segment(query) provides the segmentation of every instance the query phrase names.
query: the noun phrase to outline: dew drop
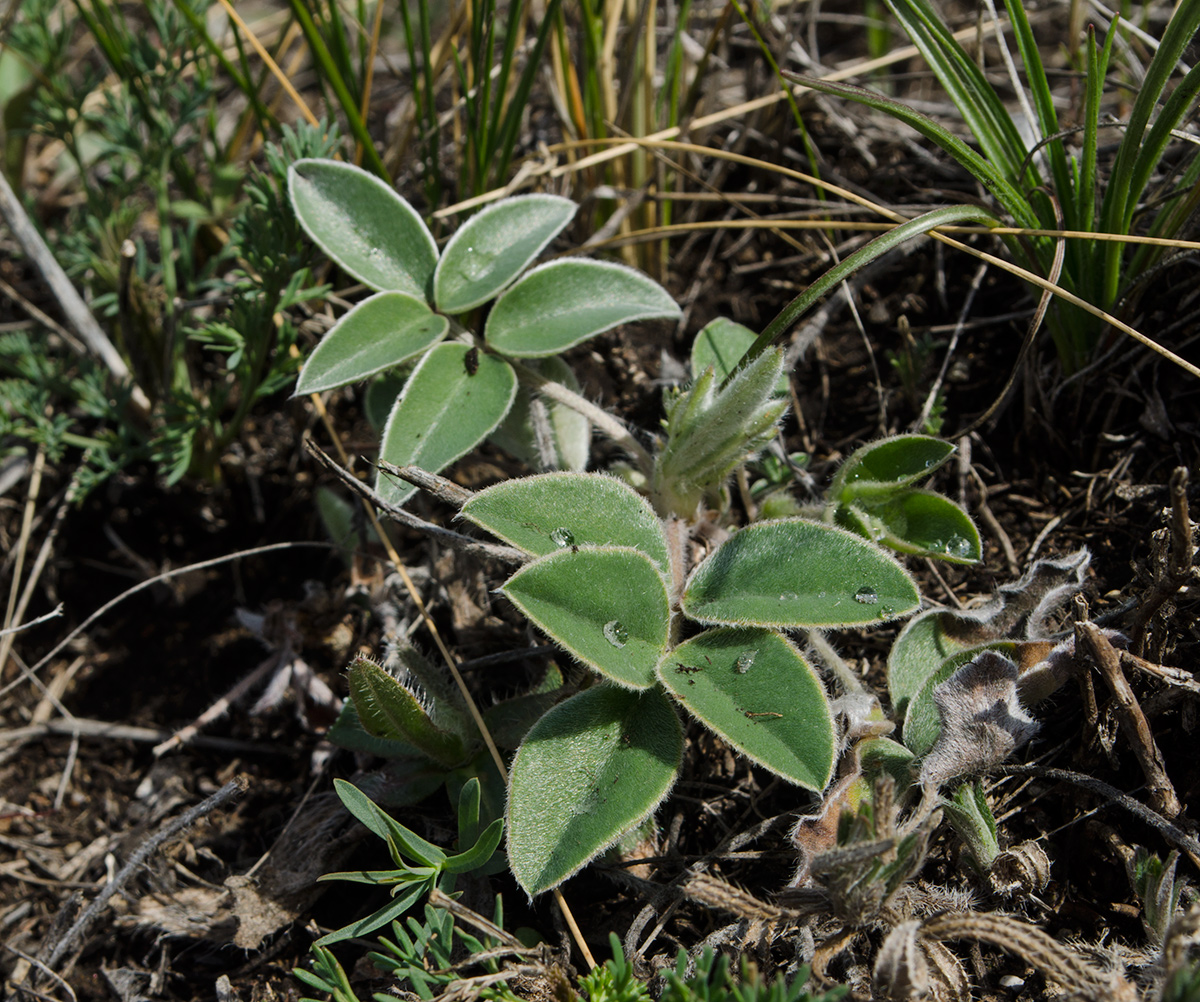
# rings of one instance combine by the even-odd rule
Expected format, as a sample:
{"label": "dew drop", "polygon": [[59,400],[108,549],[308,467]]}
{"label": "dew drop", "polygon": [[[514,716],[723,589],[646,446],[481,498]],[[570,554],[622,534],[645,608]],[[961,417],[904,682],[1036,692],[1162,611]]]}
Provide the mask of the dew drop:
{"label": "dew drop", "polygon": [[877,615],[880,620],[886,620],[891,618],[895,615],[894,610],[891,606],[884,605],[879,608]]}
{"label": "dew drop", "polygon": [[550,532],[550,538],[558,547],[565,548],[574,545],[575,539],[572,532],[567,527],[558,527]]}
{"label": "dew drop", "polygon": [[945,542],[945,551],[948,555],[961,558],[968,558],[972,555],[973,547],[970,540],[957,534],[951,536],[949,540]]}
{"label": "dew drop", "polygon": [[855,601],[861,604],[872,604],[878,602],[878,595],[876,591],[872,586],[864,585],[858,589],[854,595]]}
{"label": "dew drop", "polygon": [[739,674],[745,674],[753,665],[758,652],[757,649],[745,651],[738,655],[735,664],[735,671]]}
{"label": "dew drop", "polygon": [[619,620],[613,620],[606,623],[603,628],[603,632],[606,640],[613,646],[619,649],[625,646],[628,640],[628,632]]}
{"label": "dew drop", "polygon": [[779,601],[786,602],[794,601],[798,599],[798,595],[794,592],[782,592],[779,597]]}

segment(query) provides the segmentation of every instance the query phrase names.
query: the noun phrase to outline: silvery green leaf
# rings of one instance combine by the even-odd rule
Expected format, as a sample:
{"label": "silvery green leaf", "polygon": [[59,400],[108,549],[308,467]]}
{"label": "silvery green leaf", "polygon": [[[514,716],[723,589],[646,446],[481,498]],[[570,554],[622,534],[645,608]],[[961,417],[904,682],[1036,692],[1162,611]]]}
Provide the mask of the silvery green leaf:
{"label": "silvery green leaf", "polygon": [[360,381],[394,366],[421,353],[445,337],[449,326],[447,318],[434,314],[422,300],[402,292],[385,292],[371,296],[346,313],[325,335],[305,363],[298,379],[295,395],[319,392]]}
{"label": "silvery green leaf", "polygon": [[879,548],[840,528],[801,519],[785,519],[752,524],[732,535],[693,572],[682,596],[682,608],[688,616],[704,623],[782,627],[825,627],[859,625],[882,622],[912,613],[919,605],[920,597],[914,580],[894,559]]}
{"label": "silvery green leaf", "polygon": [[330,160],[300,159],[290,166],[288,173],[290,199],[298,220],[317,245],[347,273],[378,291],[397,291],[428,300],[438,256],[437,245],[419,215],[403,198],[379,178],[353,165]]}
{"label": "silvery green leaf", "polygon": [[644,689],[656,684],[655,665],[666,654],[670,616],[666,584],[659,569],[645,553],[627,547],[578,547],[557,550],[524,566],[506,582],[501,592],[543,631],[580,660],[624,687]]}
{"label": "silvery green leaf", "polygon": [[636,693],[603,683],[581,692],[552,709],[530,730],[512,765],[507,815],[508,857],[512,872],[524,890],[532,896],[559,885],[648,817],[664,798],[675,781],[684,741],[679,718],[659,687]]}
{"label": "silvery green leaf", "polygon": [[922,435],[900,435],[867,444],[854,452],[841,466],[830,488],[830,498],[847,502],[857,498],[877,498],[891,494],[928,476],[949,459],[956,447],[942,440]]}
{"label": "silvery green leaf", "polygon": [[824,789],[832,772],[835,744],[832,718],[826,692],[810,666],[788,640],[775,631],[756,628],[728,629],[708,630],[672,649],[658,667],[659,678],[681,706],[750,759],[801,787],[817,791]]}
{"label": "silvery green leaf", "polygon": [[[436,473],[471,450],[498,425],[510,408],[518,386],[515,374],[507,362],[458,342],[441,344],[430,350],[416,367],[387,420],[379,457],[398,466],[415,465]],[[380,474],[375,487],[384,500],[399,506],[416,491],[415,487]]]}
{"label": "silvery green leaf", "polygon": [[505,481],[476,493],[462,508],[462,515],[512,545],[538,556],[575,546],[619,546],[636,548],[653,560],[664,575],[668,570],[667,546],[660,520],[646,501],[631,488],[615,478],[598,474],[558,472]]}
{"label": "silvery green leaf", "polygon": [[463,313],[495,297],[525,269],[574,216],[577,206],[568,199],[548,194],[530,194],[505,199],[487,206],[467,221],[446,244],[434,275],[434,292],[438,309],[449,314]]}
{"label": "silvery green leaf", "polygon": [[525,274],[499,298],[488,317],[484,339],[498,351],[513,357],[542,357],[556,354],[623,323],[654,318],[674,319],[680,315],[679,307],[660,285],[639,272],[615,263],[576,259],[547,263]]}

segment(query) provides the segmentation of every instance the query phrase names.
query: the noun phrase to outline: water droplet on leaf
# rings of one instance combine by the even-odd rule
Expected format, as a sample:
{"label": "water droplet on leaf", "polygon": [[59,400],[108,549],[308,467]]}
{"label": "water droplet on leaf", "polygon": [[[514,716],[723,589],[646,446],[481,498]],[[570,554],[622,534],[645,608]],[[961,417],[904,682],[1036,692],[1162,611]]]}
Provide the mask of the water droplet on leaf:
{"label": "water droplet on leaf", "polygon": [[606,623],[603,628],[603,632],[606,639],[611,645],[619,649],[624,647],[628,640],[628,632],[619,620],[613,620]]}
{"label": "water droplet on leaf", "polygon": [[948,555],[965,559],[971,557],[974,549],[970,540],[957,534],[951,536],[949,540],[945,543],[945,551]]}
{"label": "water droplet on leaf", "polygon": [[779,601],[786,602],[794,601],[798,599],[798,595],[794,592],[782,592],[779,597]]}
{"label": "water droplet on leaf", "polygon": [[886,620],[891,618],[895,615],[894,610],[891,606],[884,605],[879,608],[877,615],[880,620]]}
{"label": "water droplet on leaf", "polygon": [[574,545],[575,541],[573,534],[567,527],[558,527],[551,531],[550,536],[551,540],[560,548],[565,548]]}
{"label": "water droplet on leaf", "polygon": [[872,604],[878,602],[878,595],[876,591],[872,586],[864,585],[858,589],[854,595],[855,601],[861,604]]}
{"label": "water droplet on leaf", "polygon": [[747,650],[738,655],[735,664],[735,671],[739,674],[745,674],[753,664],[758,652],[757,650]]}

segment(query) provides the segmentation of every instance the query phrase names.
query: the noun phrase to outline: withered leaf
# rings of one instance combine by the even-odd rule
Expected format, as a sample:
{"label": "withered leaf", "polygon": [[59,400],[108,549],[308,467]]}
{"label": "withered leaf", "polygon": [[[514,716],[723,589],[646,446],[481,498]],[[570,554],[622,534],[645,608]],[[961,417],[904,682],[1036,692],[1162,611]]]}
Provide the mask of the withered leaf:
{"label": "withered leaf", "polygon": [[1039,726],[1022,708],[1017,696],[1018,667],[996,651],[986,650],[963,666],[934,690],[933,698],[941,719],[941,731],[934,746],[925,759],[920,774],[921,786],[936,787],[958,776],[980,772],[1002,761],[1035,734]]}

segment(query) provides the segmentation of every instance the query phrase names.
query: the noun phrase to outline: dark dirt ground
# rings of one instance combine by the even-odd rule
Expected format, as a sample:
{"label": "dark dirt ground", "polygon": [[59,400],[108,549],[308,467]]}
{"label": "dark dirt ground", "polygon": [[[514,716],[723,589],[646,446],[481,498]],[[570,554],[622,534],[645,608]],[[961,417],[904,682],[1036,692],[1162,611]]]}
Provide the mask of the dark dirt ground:
{"label": "dark dirt ground", "polygon": [[[377,562],[366,558],[353,581],[336,553],[309,545],[231,560],[154,585],[117,605],[51,658],[38,675],[47,691],[20,681],[15,662],[0,677],[0,968],[9,986],[26,979],[30,963],[149,836],[237,775],[249,788],[151,857],[56,968],[70,986],[42,979],[39,998],[211,1000],[223,974],[241,1000],[293,999],[302,991],[289,971],[306,960],[313,925],[333,929],[374,906],[357,891],[311,881],[327,869],[382,865],[381,854],[336,807],[331,779],[355,775],[355,757],[322,741],[332,713],[297,675],[277,704],[252,713],[261,685],[188,745],[156,758],[151,748],[248,675],[269,653],[237,613],[268,613],[291,624],[296,653],[338,698],[345,696],[341,674],[353,652],[379,652],[379,627],[361,596],[380,585]],[[981,527],[986,559],[975,569],[913,565],[929,602],[968,602],[1015,578],[1033,557],[1092,550],[1085,592],[1093,613],[1126,630],[1150,591],[1146,576],[1176,467],[1194,472],[1188,493],[1195,508],[1200,385],[1139,348],[1116,342],[1103,365],[1064,389],[1050,349],[1037,350],[1012,401],[991,425],[961,441],[969,461],[942,470],[933,486],[961,499]],[[153,575],[270,544],[323,541],[312,490],[329,481],[300,446],[313,422],[305,402],[278,400],[261,409],[217,487],[162,487],[146,469],[125,471],[64,517],[29,616],[63,603],[66,615],[16,640],[15,654],[31,665],[95,609]],[[877,433],[905,430],[917,411],[885,355],[902,347],[897,318],[945,340],[975,266],[924,244],[875,271],[856,293],[865,338],[844,310],[833,316],[792,378],[799,409],[785,420],[786,448],[809,453],[814,483],[823,485],[837,460]],[[1052,865],[1050,881],[1036,898],[1007,906],[977,894],[982,910],[1020,913],[1058,940],[1132,965],[1131,978],[1152,956],[1121,857],[1138,844],[1164,857],[1170,848],[1160,832],[1096,793],[1055,780],[994,776],[988,781],[1005,846],[1040,838]],[[707,261],[703,241],[677,248],[665,284],[692,307],[686,333],[639,327],[606,336],[573,357],[587,392],[642,428],[657,422],[662,351],[684,359],[693,332],[718,313],[760,328],[818,266],[762,231]],[[688,862],[767,819],[781,818],[745,850],[715,861],[708,873],[767,902],[786,885],[797,862],[786,832],[813,801],[692,731],[682,779],[659,813],[662,854],[678,858],[646,869],[645,878],[667,885]],[[455,655],[471,659],[530,641],[515,615],[487,592],[500,575],[401,532],[401,549]],[[987,275],[947,384],[945,435],[951,438],[999,394],[1016,360],[1025,320],[992,320],[1033,307],[1028,294],[1005,275]],[[1145,779],[1099,683],[1100,741],[1072,685],[1038,708],[1042,735],[1015,760],[1087,774],[1146,802]],[[1200,786],[1196,692],[1132,678],[1184,811],[1175,824],[1194,833],[1189,808]],[[938,197],[944,182],[897,145],[874,149],[883,167],[869,172],[817,111],[808,126],[835,172],[866,184],[879,200]],[[649,901],[643,887],[597,865],[565,885],[564,892],[598,958],[606,957],[608,932],[624,936]],[[1195,336],[1193,272],[1183,264],[1162,274],[1136,325],[1187,354]],[[1026,961],[988,946],[974,950],[959,950],[980,998],[1041,999],[1057,992]],[[1192,674],[1199,644],[1194,586],[1171,596],[1154,622],[1144,657]],[[745,913],[698,896],[682,900],[644,955],[645,962],[692,948]],[[943,824],[918,879],[929,893],[970,884],[957,842]],[[530,906],[510,879],[495,878],[512,927],[524,925],[559,943],[562,920],[545,898]],[[894,629],[836,637],[841,652],[883,694],[883,666]],[[882,936],[874,927],[823,958],[829,978],[860,980]],[[447,839],[454,818],[443,793],[400,817],[434,842]],[[500,453],[486,450],[452,470],[461,483],[480,484],[520,469]],[[25,485],[0,499],[0,550],[11,554],[23,515]],[[46,470],[32,552],[40,545],[70,469]],[[369,441],[353,392],[332,401],[334,423],[349,442]],[[788,964],[802,939],[791,934],[758,951],[763,964]],[[779,155],[780,120],[755,121],[759,157]],[[110,723],[126,729],[73,735],[63,718]],[[753,183],[791,195],[777,180],[746,174],[725,181],[739,191]],[[510,676],[475,674],[481,692],[511,685]],[[818,919],[811,934],[828,948],[837,927]],[[1193,879],[1200,860],[1184,856],[1178,870]],[[421,501],[430,517],[448,522],[449,510]],[[942,357],[937,352],[920,375],[926,387]],[[364,950],[339,950],[349,970]]]}

